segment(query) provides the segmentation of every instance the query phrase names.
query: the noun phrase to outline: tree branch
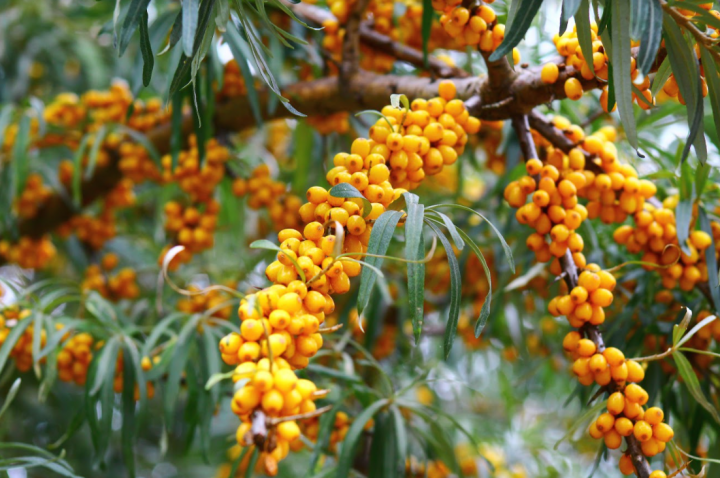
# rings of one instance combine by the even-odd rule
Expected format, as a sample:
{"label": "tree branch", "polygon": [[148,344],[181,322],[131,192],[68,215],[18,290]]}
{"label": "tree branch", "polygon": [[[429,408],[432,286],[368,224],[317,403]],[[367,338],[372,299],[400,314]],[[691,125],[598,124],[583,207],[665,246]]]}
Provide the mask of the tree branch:
{"label": "tree branch", "polygon": [[343,80],[341,84],[344,88],[345,81],[356,74],[359,69],[359,63],[360,51],[359,47],[360,35],[360,27],[362,22],[362,18],[369,4],[370,0],[357,0],[353,6],[345,26],[345,35],[343,39],[342,54],[342,62],[340,66],[340,78]]}
{"label": "tree branch", "polygon": [[[426,68],[422,52],[416,49],[393,40],[389,37],[374,30],[368,21],[361,23],[359,31],[360,42],[371,48],[392,56],[401,61],[406,62],[418,68]],[[292,9],[296,14],[313,23],[320,25],[327,20],[336,20],[332,13],[325,9],[306,3],[291,4],[287,1],[286,5]],[[428,57],[427,67],[436,77],[445,78],[464,78],[470,76],[465,70],[451,66],[434,57]]]}

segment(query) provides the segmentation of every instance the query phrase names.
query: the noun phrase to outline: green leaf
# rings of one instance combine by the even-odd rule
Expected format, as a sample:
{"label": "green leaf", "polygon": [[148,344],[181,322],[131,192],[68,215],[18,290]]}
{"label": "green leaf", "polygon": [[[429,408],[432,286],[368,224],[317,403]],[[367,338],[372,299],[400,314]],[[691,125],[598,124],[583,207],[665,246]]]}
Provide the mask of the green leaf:
{"label": "green leaf", "polygon": [[[592,44],[592,34],[590,22],[590,9],[588,0],[581,0],[579,7],[574,16],[577,29],[577,35],[581,50],[584,58],[591,59],[593,55]],[[593,75],[595,74],[593,61],[586,61]]]}
{"label": "green leaf", "polygon": [[188,57],[192,57],[195,53],[194,46],[198,23],[199,7],[199,0],[183,0],[182,17],[182,45],[184,54]]}
{"label": "green leaf", "polygon": [[576,13],[581,4],[581,0],[563,0],[562,13],[562,18],[566,23],[571,18],[576,15]]}
{"label": "green leaf", "polygon": [[349,198],[358,198],[362,199],[363,205],[363,210],[362,214],[364,218],[371,213],[372,206],[369,200],[355,187],[348,183],[341,183],[336,185],[329,190],[329,194],[334,197]]}
{"label": "green leaf", "polygon": [[453,343],[457,335],[457,326],[459,318],[461,294],[461,275],[459,265],[454,251],[450,242],[435,224],[429,221],[428,225],[435,233],[445,249],[450,269],[450,302],[447,323],[445,329],[443,345],[443,353],[445,358],[448,358]]}
{"label": "green leaf", "polygon": [[18,377],[13,383],[6,395],[3,404],[1,409],[0,407],[0,420],[2,417],[13,401],[19,390],[22,380]]}
{"label": "green leaf", "polygon": [[717,316],[712,315],[705,318],[694,326],[688,333],[684,334],[680,340],[678,340],[674,347],[679,349],[699,331],[714,321],[717,320]]}
{"label": "green leaf", "polygon": [[663,11],[661,6],[659,0],[643,0],[638,3],[644,5],[643,14],[640,20],[643,26],[642,34],[640,37],[640,44],[637,62],[637,68],[644,76],[649,74],[656,57],[657,52],[661,44],[663,23]]}
{"label": "green leaf", "polygon": [[685,356],[681,352],[677,351],[671,355],[675,362],[679,372],[690,392],[698,403],[710,413],[717,423],[720,423],[720,417],[717,410],[706,398],[700,386],[700,384],[692,366]]}
{"label": "green leaf", "polygon": [[20,121],[13,148],[12,165],[14,172],[13,190],[14,196],[18,194],[24,189],[29,171],[30,162],[27,155],[30,144],[30,117],[25,114]]}
{"label": "green leaf", "polygon": [[692,217],[693,203],[693,199],[686,199],[679,202],[676,208],[676,214],[677,236],[680,247],[684,252],[689,253],[689,249],[687,243],[689,235],[690,222]]}
{"label": "green leaf", "polygon": [[663,87],[672,72],[670,65],[669,59],[670,58],[666,57],[661,64],[658,69],[654,77],[652,83],[651,92],[654,98]]}
{"label": "green leaf", "polygon": [[720,283],[717,271],[718,271],[713,233],[709,220],[704,208],[699,208],[700,228],[709,235],[711,239],[711,243],[704,253],[708,271],[708,285],[712,299],[713,304],[713,309],[716,314],[720,312]]}
{"label": "green leaf", "polygon": [[310,477],[316,469],[322,452],[329,446],[330,441],[330,437],[334,429],[335,418],[337,413],[339,404],[346,398],[343,396],[334,403],[332,408],[319,417],[318,431],[315,446],[312,451],[312,454],[308,463],[306,477]]}
{"label": "green leaf", "polygon": [[93,396],[97,394],[104,382],[110,381],[112,383],[116,366],[116,361],[120,344],[117,336],[113,336],[103,347],[98,358],[98,364],[92,387],[90,390],[90,395]]}
{"label": "green leaf", "polygon": [[423,10],[421,21],[422,48],[423,54],[423,60],[426,68],[428,65],[428,44],[432,28],[432,24],[434,17],[434,9],[432,5],[432,0],[422,0]]}
{"label": "green leaf", "polygon": [[367,407],[356,417],[346,434],[338,460],[337,477],[342,478],[349,476],[359,439],[363,433],[364,428],[368,421],[382,408],[389,404],[389,399],[380,399]]}
{"label": "green leaf", "polygon": [[484,215],[477,211],[466,206],[455,204],[437,204],[439,205],[434,205],[427,208],[429,210],[434,210],[443,207],[447,207],[462,210],[474,214],[484,220],[493,230],[500,241],[510,268],[513,273],[515,272],[515,266],[512,251],[503,236],[493,223],[487,219]]}
{"label": "green leaf", "polygon": [[254,78],[248,65],[247,44],[240,34],[233,22],[229,22],[225,33],[223,37],[226,41],[241,71],[247,91],[247,97],[249,101],[251,110],[257,125],[261,126],[263,122],[260,104],[259,96],[254,84]]}
{"label": "green leaf", "polygon": [[[395,231],[398,222],[403,214],[398,211],[386,211],[379,216],[374,225],[369,239],[367,253],[377,255],[385,255]],[[358,294],[357,305],[359,316],[367,306],[377,277],[370,271],[363,268]],[[383,258],[375,257],[367,257],[366,262],[371,265],[380,268],[383,262]]]}
{"label": "green leaf", "polygon": [[122,403],[122,424],[121,437],[123,458],[128,474],[131,478],[135,478],[135,455],[134,451],[135,433],[135,400],[134,396],[135,388],[135,376],[133,372],[133,364],[131,356],[128,352],[123,355],[123,380]]}
{"label": "green leaf", "polygon": [[213,11],[215,0],[205,0],[200,7],[197,29],[193,45],[193,56],[188,56],[183,53],[180,57],[179,62],[171,81],[168,94],[171,96],[182,87],[186,86],[188,79],[187,79],[192,63],[193,57],[199,51]]}
{"label": "green leaf", "polygon": [[[265,239],[260,239],[262,240],[257,240],[250,244],[250,249],[263,249],[275,251],[280,252],[284,252],[281,248],[272,242]],[[301,280],[304,282],[310,278],[306,278],[304,272],[300,267],[296,260],[288,255],[285,256],[288,257],[295,267]]]}
{"label": "green leaf", "polygon": [[612,0],[612,20],[610,33],[612,48],[610,52],[610,59],[613,66],[613,82],[615,90],[615,97],[620,117],[628,140],[632,147],[637,149],[637,136],[632,97],[632,83],[629,73],[631,69],[630,13],[630,2],[626,0]]}
{"label": "green leaf", "polygon": [[398,406],[394,404],[390,406],[390,411],[392,414],[394,422],[394,426],[396,438],[398,460],[402,467],[405,463],[408,450],[408,440],[407,433],[403,416]]}
{"label": "green leaf", "polygon": [[188,360],[191,342],[190,336],[195,330],[202,316],[196,315],[191,318],[183,327],[174,348],[168,369],[167,379],[163,395],[165,410],[165,417],[166,423],[173,423],[173,417],[177,401],[177,397],[180,391],[180,383],[182,375]]}
{"label": "green leaf", "polygon": [[517,13],[502,42],[489,58],[489,61],[496,61],[500,59],[514,48],[522,39],[525,35],[538,11],[540,6],[544,0],[514,0],[514,3],[518,3],[518,8]]}
{"label": "green leaf", "polygon": [[673,347],[677,347],[680,342],[680,340],[684,335],[689,325],[690,321],[692,317],[692,310],[685,306],[684,311],[681,311],[683,317],[679,324],[675,324],[673,327],[672,337],[673,341]]}
{"label": "green leaf", "polygon": [[32,323],[33,319],[32,315],[17,322],[15,326],[11,329],[0,348],[0,372],[4,370],[5,364],[11,352],[15,346],[18,340],[23,334],[29,325]]}
{"label": "green leaf", "polygon": [[492,294],[492,280],[490,270],[482,252],[477,245],[467,233],[460,228],[458,231],[475,254],[482,264],[486,279],[488,283],[488,292],[484,302],[479,316],[474,329],[475,337],[479,337],[485,326],[491,310]]}
{"label": "green leaf", "polygon": [[[610,23],[612,12],[613,2],[604,2],[604,8],[603,13],[598,24],[598,35],[602,35]],[[597,17],[598,11],[598,4],[597,0],[594,1],[596,17]]]}
{"label": "green leaf", "polygon": [[671,66],[681,94],[686,102],[688,114],[688,123],[690,130],[680,161],[682,165],[687,158],[691,146],[695,146],[695,151],[700,162],[704,164],[707,158],[707,153],[702,123],[703,111],[703,102],[698,61],[693,50],[686,41],[679,27],[671,17],[665,15],[663,24],[664,30],[665,44]]}
{"label": "green leaf", "polygon": [[107,124],[103,124],[95,133],[93,137],[93,143],[88,156],[88,163],[85,169],[84,179],[88,179],[91,178],[95,169],[99,152],[105,137],[109,131]]}
{"label": "green leaf", "polygon": [[[701,47],[700,50],[702,63],[704,71],[704,75],[708,88],[710,104],[712,109],[713,121],[717,136],[720,140],[720,79],[718,76],[718,69],[712,56],[708,50]],[[698,196],[703,192],[698,187]]]}
{"label": "green leaf", "polygon": [[140,30],[140,45],[143,62],[143,85],[147,87],[150,83],[154,66],[154,57],[150,40],[148,25],[148,16],[147,11],[144,11],[139,22]]}
{"label": "green leaf", "polygon": [[132,0],[126,14],[120,31],[118,49],[119,56],[123,55],[137,26],[140,23],[143,13],[147,13],[147,9],[151,0]]}
{"label": "green leaf", "polygon": [[[418,345],[423,326],[424,307],[425,263],[408,263],[407,270],[408,303],[409,313],[412,322],[416,345]],[[405,226],[405,255],[408,260],[421,260],[425,255],[423,230],[424,218],[424,208],[422,204],[413,203],[408,205],[408,211]]]}
{"label": "green leaf", "polygon": [[631,8],[632,12],[631,19],[631,38],[635,40],[639,40],[648,25],[645,19],[649,12],[650,6],[650,0],[631,0]]}
{"label": "green leaf", "polygon": [[393,478],[397,477],[400,471],[398,466],[396,452],[397,452],[394,422],[391,418],[389,412],[381,412],[375,417],[373,438],[370,450],[368,476],[380,478]]}
{"label": "green leaf", "polygon": [[458,231],[458,229],[452,221],[448,216],[438,211],[431,211],[435,214],[441,219],[443,224],[449,232],[452,239],[455,245],[460,252],[464,249],[465,243]]}

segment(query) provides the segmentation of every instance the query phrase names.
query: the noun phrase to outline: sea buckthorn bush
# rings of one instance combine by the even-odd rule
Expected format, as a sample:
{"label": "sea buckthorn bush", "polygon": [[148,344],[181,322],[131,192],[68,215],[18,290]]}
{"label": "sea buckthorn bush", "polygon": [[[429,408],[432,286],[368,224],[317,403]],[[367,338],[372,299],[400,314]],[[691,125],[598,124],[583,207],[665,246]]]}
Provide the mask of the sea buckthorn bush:
{"label": "sea buckthorn bush", "polygon": [[715,156],[720,148],[719,14],[710,1],[563,2],[562,9],[541,0],[399,2],[374,0],[242,3],[207,0],[196,2],[8,2],[0,96],[0,467],[12,476],[157,477],[172,476],[393,477],[716,476],[720,427],[718,402],[720,210]]}

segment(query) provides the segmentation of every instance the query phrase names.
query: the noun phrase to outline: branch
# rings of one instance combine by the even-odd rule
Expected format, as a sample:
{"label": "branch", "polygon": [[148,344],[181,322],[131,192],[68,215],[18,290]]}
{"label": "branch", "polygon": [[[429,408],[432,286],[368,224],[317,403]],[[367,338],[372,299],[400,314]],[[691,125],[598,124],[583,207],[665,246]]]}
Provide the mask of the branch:
{"label": "branch", "polygon": [[[371,48],[392,56],[401,61],[406,62],[418,68],[428,68],[436,77],[445,78],[464,78],[470,75],[461,68],[451,66],[436,58],[430,56],[426,65],[422,53],[418,50],[393,40],[389,37],[374,30],[369,22],[363,22],[360,26],[359,34],[360,42]],[[309,21],[321,25],[327,20],[337,20],[330,12],[322,8],[306,3],[290,4],[289,2],[285,4],[298,15]]]}
{"label": "branch", "polygon": [[512,118],[512,125],[515,131],[519,141],[521,150],[526,162],[532,159],[538,159],[537,150],[534,143],[528,122],[528,117],[524,115],[522,116],[516,116]]}
{"label": "branch", "polygon": [[345,81],[356,74],[359,69],[359,59],[360,55],[359,42],[360,27],[362,22],[362,18],[369,4],[369,0],[356,0],[356,2],[351,8],[350,14],[345,26],[345,35],[343,39],[342,54],[342,61],[340,69],[340,77],[343,81],[341,85],[345,86]]}
{"label": "branch", "polygon": [[659,0],[663,9],[669,16],[673,18],[678,25],[690,33],[694,37],[698,44],[702,45],[712,56],[716,63],[720,63],[720,52],[713,48],[714,42],[712,38],[708,36],[694,24],[690,18],[684,15],[674,7],[669,5],[665,0]]}

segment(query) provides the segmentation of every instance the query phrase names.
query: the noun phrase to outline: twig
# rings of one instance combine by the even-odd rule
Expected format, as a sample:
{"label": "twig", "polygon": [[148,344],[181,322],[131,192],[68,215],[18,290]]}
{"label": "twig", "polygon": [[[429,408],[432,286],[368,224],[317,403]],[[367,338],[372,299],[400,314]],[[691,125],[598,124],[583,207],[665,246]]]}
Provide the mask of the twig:
{"label": "twig", "polygon": [[333,405],[328,405],[310,412],[300,414],[282,417],[274,418],[268,418],[268,422],[271,427],[277,426],[279,424],[284,422],[298,420],[302,420],[316,417],[330,410]]}
{"label": "twig", "polygon": [[344,324],[340,323],[330,327],[322,328],[318,329],[318,333],[331,333],[336,331],[343,327]]}
{"label": "twig", "polygon": [[532,159],[538,159],[537,151],[531,134],[527,115],[517,116],[512,118],[512,124],[519,141],[521,150],[526,162]]}
{"label": "twig", "polygon": [[353,6],[345,26],[345,35],[343,40],[342,53],[342,60],[340,70],[341,88],[346,84],[345,80],[355,75],[359,69],[359,61],[360,51],[359,47],[360,33],[360,28],[365,10],[369,4],[370,0],[357,0]]}
{"label": "twig", "polygon": [[713,57],[716,63],[720,63],[720,53],[713,48],[714,44],[714,39],[708,36],[695,25],[690,18],[684,15],[674,7],[669,5],[665,0],[659,0],[664,11],[673,18],[678,25],[690,33],[700,45],[702,45]]}

